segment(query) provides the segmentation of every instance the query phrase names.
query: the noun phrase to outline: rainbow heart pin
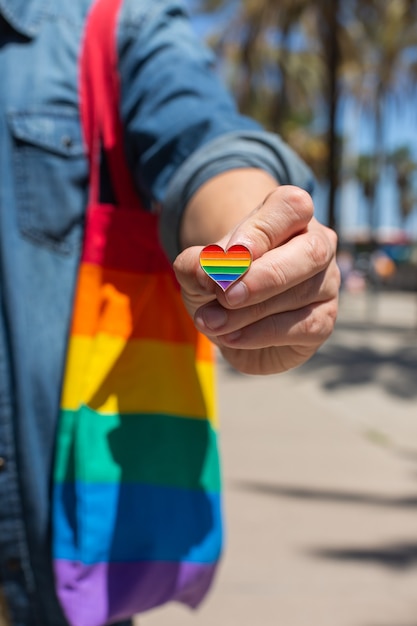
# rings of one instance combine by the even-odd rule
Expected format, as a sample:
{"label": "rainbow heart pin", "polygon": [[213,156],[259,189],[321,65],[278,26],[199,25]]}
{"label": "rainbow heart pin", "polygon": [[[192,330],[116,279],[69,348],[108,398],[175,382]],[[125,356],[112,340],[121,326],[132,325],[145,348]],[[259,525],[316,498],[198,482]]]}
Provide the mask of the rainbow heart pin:
{"label": "rainbow heart pin", "polygon": [[246,246],[238,244],[232,246],[225,251],[222,247],[216,244],[212,244],[204,247],[200,254],[200,264],[205,273],[218,285],[225,291],[245,274],[248,270],[252,262],[252,257],[250,251]]}

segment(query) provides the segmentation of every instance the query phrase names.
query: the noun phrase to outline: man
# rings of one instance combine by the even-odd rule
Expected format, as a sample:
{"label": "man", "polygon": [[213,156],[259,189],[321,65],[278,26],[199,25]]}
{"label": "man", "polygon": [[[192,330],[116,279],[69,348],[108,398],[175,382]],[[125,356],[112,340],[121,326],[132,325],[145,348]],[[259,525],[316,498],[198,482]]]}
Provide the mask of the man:
{"label": "man", "polygon": [[[167,0],[124,1],[122,5],[117,30],[122,117],[126,156],[142,202],[149,211],[161,209],[161,236],[167,255],[173,260],[185,303],[198,328],[217,344],[231,364],[242,371],[257,374],[282,371],[299,364],[312,355],[333,329],[337,306],[338,272],[335,262],[336,235],[314,220],[310,172],[278,137],[265,132],[257,123],[241,116],[211,69],[212,57],[191,32],[182,4]],[[50,549],[50,487],[56,427],[69,326],[88,195],[88,168],[79,116],[78,63],[86,19],[93,1],[55,2],[48,0],[1,0],[0,5],[0,65],[3,87],[0,97],[0,588],[6,600],[9,618],[14,626],[65,626],[66,622],[54,591]],[[200,246],[217,241],[226,247],[237,241],[248,246],[254,259],[250,272],[226,294],[219,294],[198,265]],[[103,202],[113,194],[104,171],[100,192]]]}

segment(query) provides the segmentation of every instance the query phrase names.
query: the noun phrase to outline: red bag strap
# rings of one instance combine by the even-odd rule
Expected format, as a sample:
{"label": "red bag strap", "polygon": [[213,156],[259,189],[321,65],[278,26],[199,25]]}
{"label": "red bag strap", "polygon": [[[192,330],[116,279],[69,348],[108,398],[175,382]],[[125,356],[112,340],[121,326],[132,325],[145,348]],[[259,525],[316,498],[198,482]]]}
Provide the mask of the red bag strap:
{"label": "red bag strap", "polygon": [[123,142],[123,131],[119,112],[120,84],[118,69],[117,40],[117,20],[123,0],[95,0],[87,19],[80,59],[80,113],[85,142],[87,146],[90,169],[90,203],[97,203],[99,199],[100,179],[100,162],[101,150],[105,154],[117,205],[140,208],[140,204],[126,160]]}

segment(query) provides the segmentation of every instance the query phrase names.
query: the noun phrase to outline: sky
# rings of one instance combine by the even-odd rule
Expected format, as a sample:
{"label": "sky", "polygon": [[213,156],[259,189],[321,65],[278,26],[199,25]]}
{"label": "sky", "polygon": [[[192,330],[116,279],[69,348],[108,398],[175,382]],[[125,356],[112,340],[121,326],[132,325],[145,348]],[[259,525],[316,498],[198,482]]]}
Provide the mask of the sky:
{"label": "sky", "polygon": [[[388,152],[404,146],[409,146],[417,161],[417,111],[416,102],[411,100],[401,103],[401,107],[391,105],[384,127],[384,140]],[[408,236],[417,242],[417,205],[410,216],[403,225],[398,209],[398,202],[392,172],[387,171],[383,174],[381,184],[378,191],[379,227],[385,232],[395,233],[395,230],[400,230],[405,227]],[[362,116],[356,106],[345,107],[343,124],[345,141],[343,158],[348,159],[350,155],[372,153],[374,131],[373,124]],[[350,235],[367,226],[367,209],[365,200],[361,195],[360,189],[353,180],[343,186],[340,195],[339,215],[341,232]],[[415,183],[417,196],[417,179]]]}

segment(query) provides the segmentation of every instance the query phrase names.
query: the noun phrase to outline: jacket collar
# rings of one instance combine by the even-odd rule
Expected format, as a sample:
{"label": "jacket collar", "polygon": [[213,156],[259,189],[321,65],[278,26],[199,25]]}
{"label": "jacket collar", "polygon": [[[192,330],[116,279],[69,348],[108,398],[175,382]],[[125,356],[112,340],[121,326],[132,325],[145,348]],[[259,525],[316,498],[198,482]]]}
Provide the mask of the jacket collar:
{"label": "jacket collar", "polygon": [[[51,0],[0,0],[0,13],[9,24],[18,32],[31,38],[36,36],[39,30],[42,20],[46,13]],[[54,0],[58,2],[63,0]]]}

